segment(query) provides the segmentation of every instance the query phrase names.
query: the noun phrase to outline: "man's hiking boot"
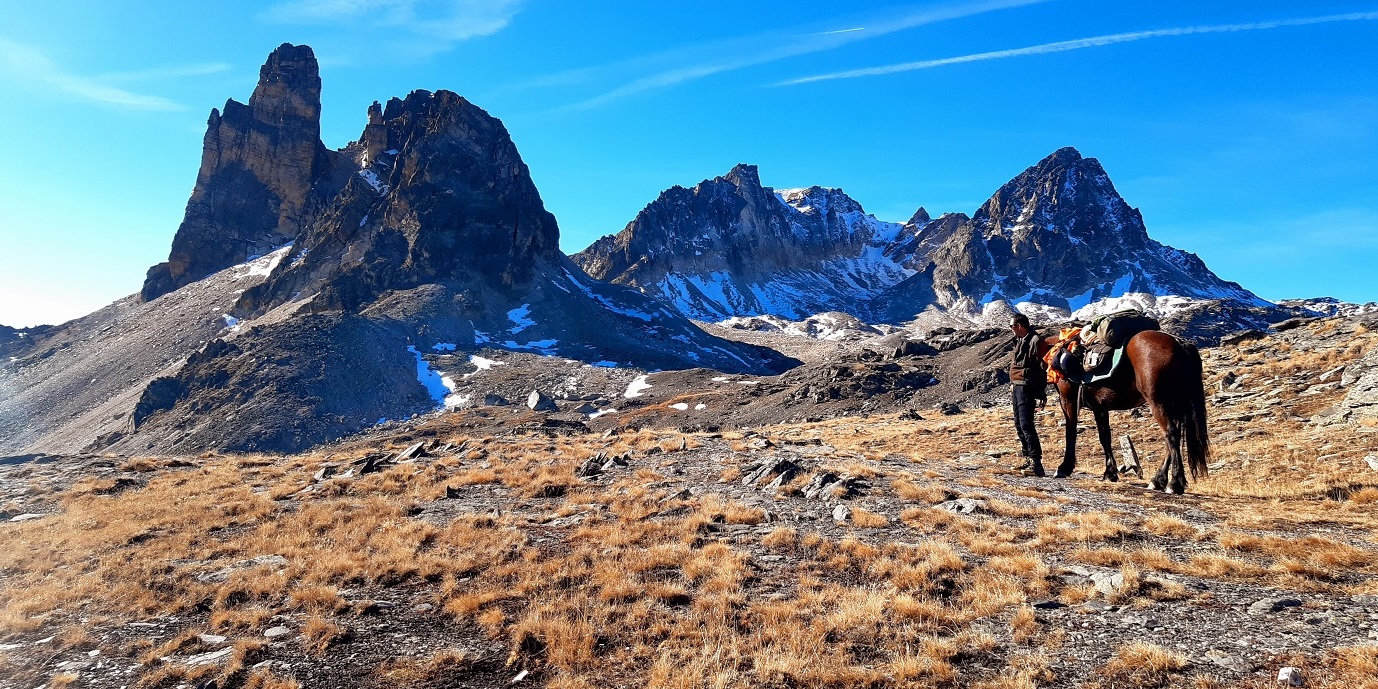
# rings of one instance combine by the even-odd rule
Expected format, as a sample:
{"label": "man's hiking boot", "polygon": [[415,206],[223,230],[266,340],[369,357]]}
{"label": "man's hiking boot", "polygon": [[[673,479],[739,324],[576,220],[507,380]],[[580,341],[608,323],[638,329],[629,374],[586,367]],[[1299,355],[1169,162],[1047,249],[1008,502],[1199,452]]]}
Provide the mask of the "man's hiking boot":
{"label": "man's hiking boot", "polygon": [[1034,465],[1033,460],[1024,457],[1020,463],[1011,467],[1013,471],[1021,472],[1032,469]]}
{"label": "man's hiking boot", "polygon": [[1040,462],[1032,461],[1028,463],[1028,468],[1021,469],[1021,474],[1025,476],[1044,477],[1045,475],[1045,471]]}

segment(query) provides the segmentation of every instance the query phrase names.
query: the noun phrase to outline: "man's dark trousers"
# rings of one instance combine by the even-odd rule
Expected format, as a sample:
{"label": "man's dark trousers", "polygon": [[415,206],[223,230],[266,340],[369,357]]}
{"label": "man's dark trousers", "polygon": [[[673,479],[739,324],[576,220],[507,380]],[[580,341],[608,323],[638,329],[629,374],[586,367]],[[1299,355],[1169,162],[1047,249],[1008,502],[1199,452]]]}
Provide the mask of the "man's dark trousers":
{"label": "man's dark trousers", "polygon": [[1012,394],[1015,425],[1020,441],[1023,456],[1041,464],[1042,452],[1034,421],[1035,400],[1031,390],[1025,385],[1014,385]]}

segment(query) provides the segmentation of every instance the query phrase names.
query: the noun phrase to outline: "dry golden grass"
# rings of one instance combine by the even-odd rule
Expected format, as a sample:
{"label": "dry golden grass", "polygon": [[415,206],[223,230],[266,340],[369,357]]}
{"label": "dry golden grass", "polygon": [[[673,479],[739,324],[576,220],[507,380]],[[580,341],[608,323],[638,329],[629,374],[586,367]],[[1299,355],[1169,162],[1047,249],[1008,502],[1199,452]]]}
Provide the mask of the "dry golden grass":
{"label": "dry golden grass", "polygon": [[1136,687],[1160,687],[1168,684],[1172,674],[1186,667],[1187,663],[1185,658],[1167,649],[1151,644],[1136,642],[1118,649],[1113,657],[1099,669],[1098,673],[1110,681]]}
{"label": "dry golden grass", "polygon": [[920,484],[909,478],[899,478],[892,482],[892,488],[899,497],[908,501],[916,501],[935,505],[956,496],[939,483]]}
{"label": "dry golden grass", "polygon": [[710,521],[732,524],[740,524],[753,525],[763,523],[766,519],[766,511],[762,509],[748,506],[736,501],[724,500],[715,496],[706,496],[699,499],[699,512]]}
{"label": "dry golden grass", "polygon": [[430,681],[440,679],[468,669],[474,664],[474,658],[464,651],[450,649],[438,652],[424,659],[397,658],[386,661],[376,669],[376,674],[379,679],[395,686],[421,686]]}
{"label": "dry golden grass", "polygon": [[[1061,587],[1051,569],[1072,560],[1121,569],[1127,586],[1113,599],[1130,607],[1191,596],[1185,587],[1152,575],[1157,572],[1357,593],[1373,592],[1372,537],[1378,525],[1369,508],[1378,484],[1353,487],[1353,454],[1341,432],[1279,422],[1279,437],[1238,439],[1217,443],[1217,458],[1253,457],[1192,486],[1200,507],[1222,523],[1206,530],[1161,512],[1163,497],[1084,480],[1069,485],[1142,511],[1084,511],[1086,501],[1012,484],[1008,475],[982,466],[974,482],[985,494],[1033,500],[987,498],[988,512],[963,516],[928,506],[952,498],[953,468],[972,465],[963,453],[1010,446],[1007,409],[975,410],[956,420],[841,419],[769,429],[771,438],[814,437],[838,449],[824,469],[873,478],[867,505],[908,503],[897,521],[853,505],[854,532],[824,528],[723,529],[714,524],[762,525],[766,511],[710,492],[664,505],[666,463],[696,460],[673,453],[709,442],[674,431],[640,430],[611,438],[522,436],[471,439],[467,457],[402,465],[368,476],[329,480],[304,493],[320,463],[355,457],[203,457],[190,467],[143,459],[136,468],[149,485],[109,496],[110,482],[83,482],[58,496],[61,512],[40,522],[0,525],[0,635],[51,628],[64,609],[124,615],[182,614],[214,630],[256,636],[279,613],[305,617],[300,646],[325,655],[349,633],[338,620],[351,609],[339,591],[399,587],[417,590],[462,627],[503,646],[512,665],[540,669],[546,686],[913,686],[1036,687],[1056,681],[1048,664],[1065,634],[1038,624],[1029,601],[1052,596],[1076,604],[1098,596],[1093,586]],[[1165,684],[1181,666],[1160,648],[1133,645],[1100,669],[1103,686]],[[425,685],[467,670],[479,661],[456,651],[382,664],[375,673],[382,684]],[[416,518],[413,509],[443,497],[446,488],[482,484],[502,498],[502,512],[453,514],[434,522]],[[155,662],[159,656],[194,652],[199,642],[183,635],[143,654],[152,660],[146,681],[193,684],[219,677],[219,670],[191,672]],[[599,451],[657,457],[600,483],[578,480],[573,468]],[[1135,435],[1148,466],[1159,442],[1150,419],[1116,418],[1117,428]],[[1336,676],[1359,678],[1375,660],[1358,650],[1326,660]],[[244,646],[236,671],[246,685],[277,689],[293,684],[242,668],[254,649]],[[739,457],[707,470],[728,481],[741,478]],[[1318,448],[1330,445],[1341,458],[1312,472]],[[280,555],[284,566],[238,567],[260,555]],[[91,643],[77,629],[61,642],[75,648]],[[911,458],[908,467],[877,461],[895,455]],[[1318,524],[1348,535],[1303,533]],[[741,433],[724,437],[752,455]],[[578,516],[579,523],[560,527],[552,518]]]}
{"label": "dry golden grass", "polygon": [[304,646],[311,652],[317,655],[324,655],[329,648],[350,638],[352,632],[346,627],[335,623],[323,618],[312,616],[301,628],[301,640]]}
{"label": "dry golden grass", "polygon": [[1038,547],[1045,547],[1066,543],[1075,543],[1084,544],[1117,539],[1131,530],[1125,525],[1120,523],[1108,514],[1101,512],[1087,512],[1047,518],[1038,523]]}
{"label": "dry golden grass", "polygon": [[249,674],[243,685],[244,689],[301,689],[301,685],[297,681],[278,678],[270,672],[263,670],[258,670]]}
{"label": "dry golden grass", "polygon": [[852,509],[851,520],[852,524],[858,527],[865,528],[878,528],[887,526],[889,523],[889,519],[883,515],[864,509],[866,508],[857,507]]}
{"label": "dry golden grass", "polygon": [[1015,643],[1024,644],[1028,642],[1041,631],[1041,626],[1037,621],[1033,609],[1027,606],[1021,606],[1015,612],[1010,621],[1012,637]]}
{"label": "dry golden grass", "polygon": [[1326,666],[1332,674],[1330,685],[1350,689],[1378,689],[1378,646],[1365,646],[1338,648],[1331,651],[1326,659]]}
{"label": "dry golden grass", "polygon": [[80,678],[78,674],[69,672],[64,672],[56,675],[51,678],[46,686],[50,689],[60,689],[71,686],[77,682]]}
{"label": "dry golden grass", "polygon": [[1197,540],[1201,534],[1200,529],[1181,519],[1163,514],[1155,514],[1143,519],[1142,528],[1147,532],[1161,537],[1185,540]]}

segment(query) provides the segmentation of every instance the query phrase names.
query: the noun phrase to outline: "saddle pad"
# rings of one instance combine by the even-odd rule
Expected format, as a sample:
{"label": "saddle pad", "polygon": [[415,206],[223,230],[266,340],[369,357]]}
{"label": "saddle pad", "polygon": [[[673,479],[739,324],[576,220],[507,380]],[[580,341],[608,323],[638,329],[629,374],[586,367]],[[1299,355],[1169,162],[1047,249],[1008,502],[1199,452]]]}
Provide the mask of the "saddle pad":
{"label": "saddle pad", "polygon": [[1123,358],[1125,349],[1124,347],[1113,349],[1111,357],[1111,364],[1103,373],[1095,374],[1085,374],[1076,377],[1076,382],[1083,384],[1091,384],[1108,379],[1115,372]]}

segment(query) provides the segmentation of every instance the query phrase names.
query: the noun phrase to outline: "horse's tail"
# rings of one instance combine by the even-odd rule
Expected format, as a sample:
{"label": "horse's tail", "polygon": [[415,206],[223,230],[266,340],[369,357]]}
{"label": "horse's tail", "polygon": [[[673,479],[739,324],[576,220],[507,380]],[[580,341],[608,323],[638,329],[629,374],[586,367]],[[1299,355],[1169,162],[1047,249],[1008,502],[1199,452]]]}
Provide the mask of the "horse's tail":
{"label": "horse's tail", "polygon": [[1198,349],[1193,343],[1183,342],[1190,368],[1188,387],[1188,407],[1186,411],[1184,432],[1187,448],[1188,463],[1193,479],[1205,477],[1208,473],[1208,462],[1210,454],[1202,360]]}

